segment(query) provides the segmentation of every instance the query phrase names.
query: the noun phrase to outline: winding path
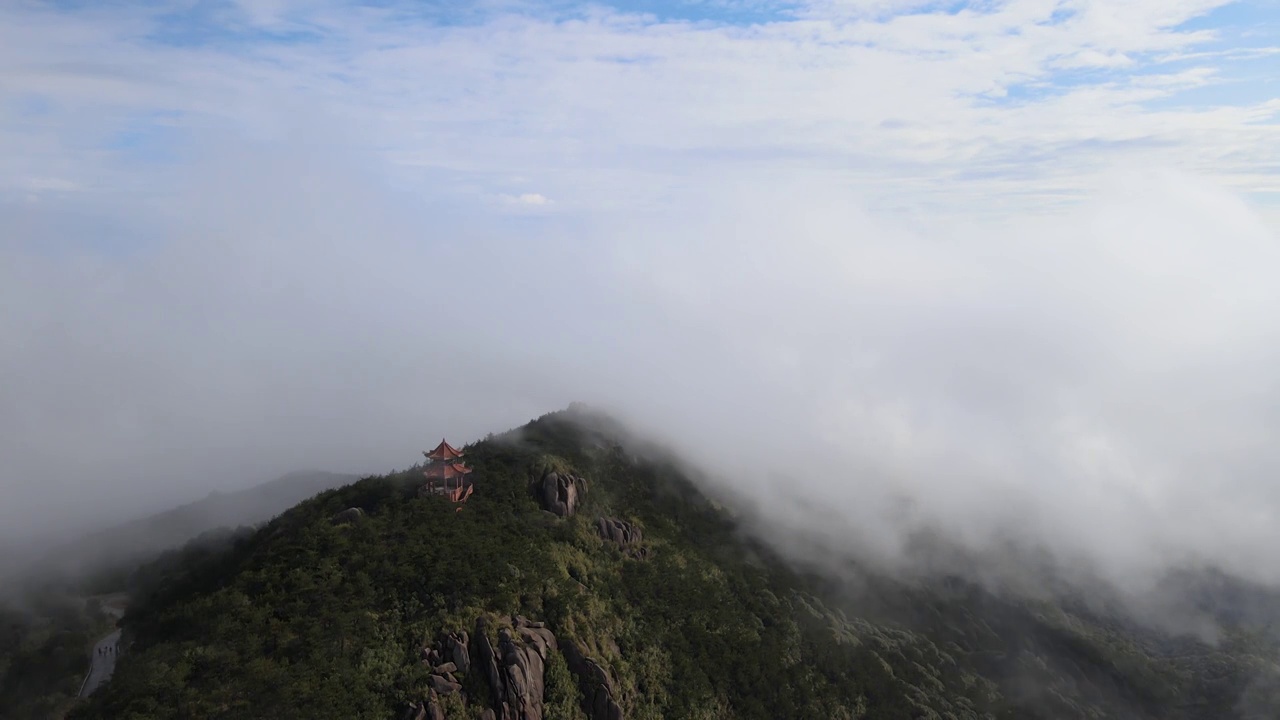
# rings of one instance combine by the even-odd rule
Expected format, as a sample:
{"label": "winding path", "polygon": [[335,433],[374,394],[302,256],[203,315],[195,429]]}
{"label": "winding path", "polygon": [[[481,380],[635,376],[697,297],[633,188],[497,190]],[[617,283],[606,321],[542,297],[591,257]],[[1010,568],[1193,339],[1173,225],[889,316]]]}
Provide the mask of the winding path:
{"label": "winding path", "polygon": [[92,653],[91,660],[91,668],[82,686],[80,697],[86,697],[91,694],[104,682],[109,679],[114,671],[117,656],[116,647],[121,635],[121,631],[118,629],[99,640]]}
{"label": "winding path", "polygon": [[[113,673],[118,655],[118,645],[121,635],[121,630],[117,628],[97,642],[91,652],[91,667],[83,683],[79,696],[83,698],[93,693],[98,687],[109,679]],[[119,619],[123,614],[123,608],[112,606],[104,606],[103,610]]]}

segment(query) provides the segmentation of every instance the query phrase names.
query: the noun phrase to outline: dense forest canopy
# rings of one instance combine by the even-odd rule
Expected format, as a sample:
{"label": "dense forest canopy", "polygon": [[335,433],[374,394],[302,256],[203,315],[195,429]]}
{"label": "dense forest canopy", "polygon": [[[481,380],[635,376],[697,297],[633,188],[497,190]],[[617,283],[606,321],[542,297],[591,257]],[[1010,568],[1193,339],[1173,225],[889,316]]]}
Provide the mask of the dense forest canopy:
{"label": "dense forest canopy", "polygon": [[86,602],[83,598],[54,589],[18,590],[6,588],[11,594],[0,597],[0,718],[40,718],[59,717],[70,708],[89,665],[89,648],[94,640],[111,626],[111,621],[96,599]]}
{"label": "dense forest canopy", "polygon": [[[416,717],[577,719],[624,718],[1134,718],[1172,720],[1275,717],[1280,706],[1276,637],[1267,626],[1275,611],[1242,601],[1216,617],[1221,634],[1216,643],[1165,632],[1065,596],[1028,598],[993,592],[958,574],[909,581],[849,565],[854,576],[822,577],[784,562],[736,516],[708,499],[674,459],[638,450],[615,423],[573,408],[465,447],[477,489],[460,511],[442,497],[420,495],[421,467],[322,492],[259,528],[210,534],[130,575],[133,602],[124,621],[126,650],[112,681],[71,715],[79,720],[187,717],[372,718]],[[1221,588],[1201,586],[1205,599],[1222,597]]]}

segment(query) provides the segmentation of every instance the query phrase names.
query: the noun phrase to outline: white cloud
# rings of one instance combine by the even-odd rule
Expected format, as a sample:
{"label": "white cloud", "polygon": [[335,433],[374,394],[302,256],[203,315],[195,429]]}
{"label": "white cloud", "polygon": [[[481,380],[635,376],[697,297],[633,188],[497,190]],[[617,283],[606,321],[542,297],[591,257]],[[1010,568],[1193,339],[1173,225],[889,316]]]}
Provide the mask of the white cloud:
{"label": "white cloud", "polygon": [[525,193],[518,195],[501,195],[502,199],[509,204],[521,206],[531,206],[535,207],[548,205],[552,202],[546,197],[537,193]]}
{"label": "white cloud", "polygon": [[[911,201],[919,184],[978,174],[1000,183],[1004,157],[1035,155],[1035,164],[1022,163],[1018,183],[1085,188],[1090,174],[1116,161],[1132,162],[1132,147],[1118,154],[1108,144],[1150,140],[1143,157],[1213,172],[1251,148],[1264,168],[1275,157],[1275,129],[1243,126],[1249,107],[1153,111],[1140,105],[1192,86],[1151,81],[1149,52],[1186,52],[1212,36],[1171,29],[1216,2],[1063,3],[1029,0],[999,4],[991,12],[923,13],[830,23],[816,4],[806,19],[741,28],[646,21],[607,11],[564,22],[501,14],[480,25],[442,28],[408,17],[330,8],[310,21],[332,34],[329,42],[252,45],[246,53],[159,45],[139,41],[146,16],[68,16],[7,10],[4,65],[12,96],[40,95],[56,106],[50,119],[6,127],[14,170],[32,174],[35,167],[75,162],[83,174],[120,153],[87,159],[82,151],[159,108],[184,113],[185,125],[214,123],[251,133],[288,132],[282,101],[335,114],[360,131],[350,141],[412,166],[466,174],[482,196],[496,174],[522,173],[581,203],[616,203],[623,194],[603,176],[651,171],[674,178],[711,152],[722,162],[809,163],[815,156],[864,178],[868,190]],[[1083,65],[1125,68],[1135,74],[1067,85],[1045,99],[988,102],[1021,82],[1053,87],[1059,69]],[[1064,21],[1046,23],[1062,8],[1076,13]],[[105,177],[86,177],[82,185],[110,183]],[[1182,69],[1163,76],[1192,78]]]}
{"label": "white cloud", "polygon": [[[21,200],[39,177],[79,191],[0,205],[0,307],[23,310],[0,314],[0,374],[25,381],[0,384],[0,454],[8,459],[0,527],[63,513],[70,493],[102,513],[145,498],[165,503],[206,482],[313,465],[371,471],[413,461],[421,436],[483,434],[578,398],[615,404],[750,487],[784,447],[799,495],[817,497],[847,526],[870,528],[894,491],[916,494],[918,512],[980,542],[989,527],[1025,521],[1062,548],[1097,555],[1121,546],[1146,563],[1161,552],[1198,552],[1241,564],[1280,539],[1253,511],[1280,506],[1265,480],[1274,474],[1272,394],[1275,231],[1230,192],[1276,192],[1277,104],[1151,105],[1229,75],[1229,56],[1199,55],[1193,69],[1161,61],[1199,51],[1213,34],[1177,32],[1177,24],[1218,3],[1016,0],[982,12],[901,14],[914,3],[814,3],[796,19],[742,27],[649,20],[606,10],[559,22],[534,11],[446,27],[392,11],[284,7],[251,20],[262,27],[318,27],[325,41],[184,45],[150,42],[155,20],[145,10],[68,13],[11,4],[0,7],[1,194]],[[1275,575],[1280,568],[1260,557],[1254,570]],[[1061,72],[1084,57],[1088,72]]]}

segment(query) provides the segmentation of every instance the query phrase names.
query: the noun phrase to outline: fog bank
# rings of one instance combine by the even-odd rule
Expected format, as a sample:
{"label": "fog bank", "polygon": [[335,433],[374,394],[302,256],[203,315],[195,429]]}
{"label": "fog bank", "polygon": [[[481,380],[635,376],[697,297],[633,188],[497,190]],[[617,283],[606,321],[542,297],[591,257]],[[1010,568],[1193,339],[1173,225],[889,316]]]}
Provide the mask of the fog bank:
{"label": "fog bank", "polygon": [[895,560],[907,533],[923,525],[978,549],[1008,537],[1102,563],[1109,576],[1132,578],[1197,558],[1268,581],[1280,580],[1277,466],[1277,387],[1276,103],[1258,83],[1238,98],[1195,95],[1263,57],[1193,27],[1223,2],[1193,0],[1125,6],[992,3],[957,13],[913,6],[869,13],[819,2],[719,20],[645,15],[602,7],[468,4],[460,17],[392,4],[285,5],[255,13],[242,4],[0,7],[0,366],[0,546],[106,526],[305,467],[358,475],[408,466],[443,436],[462,444],[579,400],[609,409],[670,444],[813,539]]}
{"label": "fog bank", "polygon": [[[529,218],[474,207],[442,212],[389,188],[371,164],[310,152],[315,143],[252,144],[217,136],[173,183],[163,208],[141,201],[108,207],[5,205],[3,371],[6,378],[0,436],[7,462],[1,525],[11,534],[129,514],[296,466],[371,473],[406,466],[442,435],[464,442],[581,399],[612,410],[665,440],[741,490],[767,498],[778,518],[830,539],[893,554],[905,530],[925,523],[978,546],[1001,534],[1024,533],[1070,555],[1103,558],[1118,574],[1197,556],[1258,578],[1275,579],[1280,566],[1265,550],[1280,538],[1280,493],[1274,484],[1276,415],[1276,237],[1245,203],[1208,183],[1174,173],[1115,174],[1071,211],[1000,221],[938,222],[863,209],[856,194],[811,177],[714,177],[656,211]],[[92,242],[104,223],[155,243]]]}

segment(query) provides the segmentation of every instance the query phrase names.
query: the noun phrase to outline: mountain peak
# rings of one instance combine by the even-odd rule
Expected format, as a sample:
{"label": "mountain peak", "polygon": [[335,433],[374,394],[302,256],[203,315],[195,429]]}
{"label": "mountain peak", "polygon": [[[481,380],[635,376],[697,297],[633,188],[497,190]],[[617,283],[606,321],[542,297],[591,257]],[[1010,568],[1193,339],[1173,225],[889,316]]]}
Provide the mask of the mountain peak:
{"label": "mountain peak", "polygon": [[627,430],[609,416],[577,404],[465,447],[475,491],[461,512],[447,498],[420,491],[426,481],[419,468],[323,491],[255,531],[186,551],[181,562],[139,572],[124,632],[125,653],[115,678],[73,718],[143,717],[150,708],[183,708],[193,716],[492,718],[522,720],[719,717],[748,718],[1134,718],[1203,720],[1251,716],[1242,708],[1277,707],[1274,638],[1249,626],[1230,627],[1216,646],[1134,625],[1116,616],[1056,600],[995,593],[963,574],[911,581],[863,570],[857,585],[796,570],[736,518],[718,508],[676,464],[632,450]]}

